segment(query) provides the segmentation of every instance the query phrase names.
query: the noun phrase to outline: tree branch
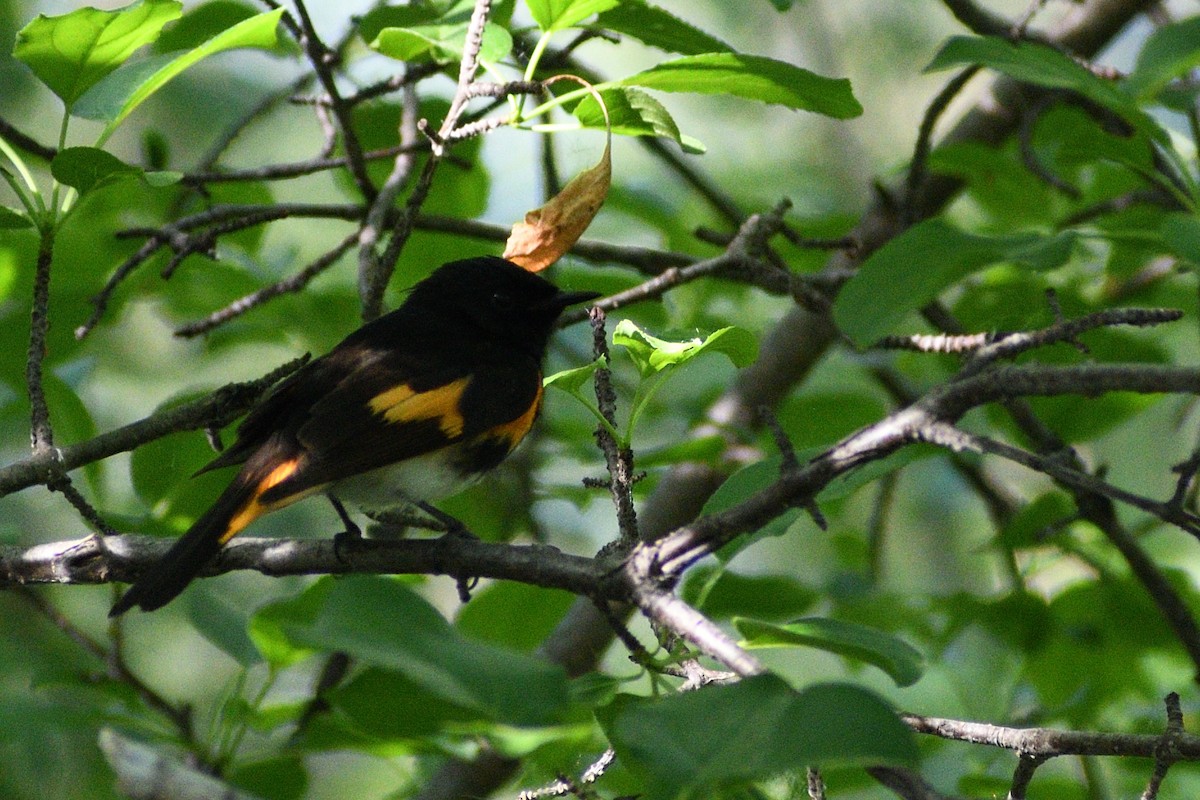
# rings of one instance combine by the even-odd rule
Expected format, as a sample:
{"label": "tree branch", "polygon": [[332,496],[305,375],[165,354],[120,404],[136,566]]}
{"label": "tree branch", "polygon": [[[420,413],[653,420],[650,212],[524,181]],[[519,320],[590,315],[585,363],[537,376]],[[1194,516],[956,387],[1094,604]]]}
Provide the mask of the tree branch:
{"label": "tree branch", "polygon": [[246,412],[266,391],[283,377],[299,368],[308,358],[304,357],[284,364],[259,379],[226,385],[206,397],[155,413],[138,421],[76,444],[58,447],[12,463],[0,469],[0,497],[31,486],[46,483],[61,471],[66,472],[121,452],[125,452],[175,432],[225,426]]}

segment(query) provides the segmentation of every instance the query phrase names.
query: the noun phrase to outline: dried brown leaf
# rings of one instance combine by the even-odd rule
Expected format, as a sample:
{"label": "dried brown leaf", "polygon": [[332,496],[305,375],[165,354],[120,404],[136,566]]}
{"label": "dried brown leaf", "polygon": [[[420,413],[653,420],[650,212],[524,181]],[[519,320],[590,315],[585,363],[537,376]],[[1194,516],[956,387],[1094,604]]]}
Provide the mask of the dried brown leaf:
{"label": "dried brown leaf", "polygon": [[[541,207],[527,213],[523,222],[514,224],[503,255],[512,262],[532,272],[541,271],[555,262],[573,246],[590,224],[605,200],[611,183],[611,129],[599,163],[577,175],[554,197]],[[572,76],[559,76],[580,81],[590,89],[590,85]],[[599,103],[605,108],[597,93],[593,93]]]}

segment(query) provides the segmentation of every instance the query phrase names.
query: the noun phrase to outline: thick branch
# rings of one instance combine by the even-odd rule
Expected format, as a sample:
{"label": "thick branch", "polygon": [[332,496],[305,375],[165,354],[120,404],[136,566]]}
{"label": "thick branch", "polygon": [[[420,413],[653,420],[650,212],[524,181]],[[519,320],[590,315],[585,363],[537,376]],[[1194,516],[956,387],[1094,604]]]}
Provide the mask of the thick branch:
{"label": "thick branch", "polygon": [[[332,537],[325,539],[237,539],[228,545],[203,574],[214,575],[241,569],[255,570],[271,576],[352,573],[449,575],[458,578],[480,577],[515,580],[585,595],[598,595],[601,569],[592,559],[565,554],[550,546],[497,544],[461,537],[445,537],[437,539],[365,540],[337,551]],[[173,541],[139,534],[110,537],[93,537],[26,548],[0,546],[0,587],[32,584],[129,582],[154,567]]]}
{"label": "thick branch", "polygon": [[[1043,759],[1063,755],[1086,756],[1130,756],[1155,759],[1163,736],[1152,734],[1127,734],[1063,730],[1046,728],[1017,728],[910,714],[903,714],[903,719],[910,728],[916,732],[954,740],[1001,748]],[[1190,760],[1200,760],[1200,736],[1181,732],[1176,740],[1179,756]]]}

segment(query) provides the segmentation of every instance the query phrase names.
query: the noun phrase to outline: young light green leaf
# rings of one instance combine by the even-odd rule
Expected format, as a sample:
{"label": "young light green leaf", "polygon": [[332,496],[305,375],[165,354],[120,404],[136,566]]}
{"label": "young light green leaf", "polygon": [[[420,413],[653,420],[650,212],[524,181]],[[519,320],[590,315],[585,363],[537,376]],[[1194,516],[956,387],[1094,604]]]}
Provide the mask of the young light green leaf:
{"label": "young light green leaf", "polygon": [[[600,92],[607,110],[612,133],[631,136],[653,136],[671,139],[688,152],[703,152],[703,147],[698,151],[694,149],[695,139],[682,136],[677,125],[665,107],[646,92],[633,88],[615,87]],[[608,127],[604,113],[593,96],[589,95],[574,107],[572,112],[584,127],[604,130]]]}
{"label": "young light green leaf", "polygon": [[[206,42],[242,22],[255,16],[260,12],[244,0],[209,0],[199,5],[189,8],[179,20],[163,31],[162,35],[153,43],[152,51],[159,54],[190,50],[203,46]],[[281,49],[296,48],[294,41],[287,39],[281,42]]]}
{"label": "young light green leaf", "polygon": [[841,119],[861,116],[862,108],[854,96],[848,80],[827,78],[787,63],[770,58],[725,52],[686,56],[663,63],[644,71],[617,81],[617,85],[636,86],[664,91],[727,95],[814,112]]}
{"label": "young light green leaf", "polygon": [[137,49],[155,40],[166,23],[181,16],[183,4],[175,0],[142,0],[115,12],[83,7],[60,17],[40,15],[19,32],[14,50],[14,57],[26,64],[42,82],[61,98],[69,110],[85,92],[124,63]]}
{"label": "young light green leaf", "polygon": [[1138,55],[1135,68],[1128,78],[1126,87],[1131,94],[1145,101],[1156,97],[1169,82],[1200,65],[1200,16],[1194,16],[1174,23],[1158,27],[1150,34]]}
{"label": "young light green leaf", "polygon": [[34,227],[34,223],[24,212],[3,206],[0,206],[0,230],[10,230],[30,227]]}
{"label": "young light green leaf", "polygon": [[590,379],[597,369],[605,365],[605,360],[601,357],[588,364],[578,367],[558,372],[543,379],[543,387],[553,386],[570,394],[576,394],[585,383]]}
{"label": "young light green leaf", "polygon": [[75,115],[108,123],[101,138],[102,142],[139,105],[184,71],[207,57],[230,49],[243,48],[271,49],[277,47],[277,28],[284,9],[276,9],[249,18],[220,33],[199,47],[181,54],[160,56],[118,70],[92,88],[79,102],[74,110]]}
{"label": "young light green leaf", "polygon": [[[613,703],[597,711],[597,717],[623,766],[634,773],[649,800],[675,797],[685,791],[749,781],[804,769],[808,765],[913,764],[918,756],[911,734],[884,700],[865,690],[848,684],[819,684],[797,692],[776,676],[769,674],[748,678],[737,683],[654,699],[619,695]],[[692,795],[706,796],[702,790]]]}
{"label": "young light green leaf", "polygon": [[694,26],[663,9],[640,0],[627,0],[599,14],[597,21],[600,26],[636,39],[647,45],[670,52],[685,55],[720,52],[733,52],[733,48],[723,41]]}
{"label": "young light green leaf", "polygon": [[[421,25],[406,28],[390,27],[381,30],[370,46],[384,55],[406,62],[431,62],[448,65],[461,59],[465,44],[468,22]],[[479,58],[484,63],[496,63],[508,55],[512,47],[512,39],[507,30],[495,24],[486,23]]]}
{"label": "young light green leaf", "polygon": [[874,665],[885,672],[901,687],[912,685],[922,676],[924,669],[924,656],[906,642],[888,633],[854,623],[825,618],[809,617],[781,625],[748,618],[734,618],[733,623],[743,638],[742,646],[748,648],[813,647]]}
{"label": "young light green leaf", "polygon": [[58,151],[51,163],[51,173],[60,183],[74,188],[83,194],[105,183],[124,178],[140,176],[141,170],[136,167],[125,163],[106,151],[91,147],[72,147]]}
{"label": "young light green leaf", "polygon": [[619,0],[528,0],[527,5],[532,16],[540,29],[545,32],[561,30],[572,26],[592,15],[611,9],[618,5]]}
{"label": "young light green leaf", "polygon": [[458,18],[447,20],[435,5],[421,4],[396,6],[390,5],[379,5],[374,7],[362,17],[357,26],[358,34],[369,46],[385,28],[409,28],[430,23],[440,19],[444,22],[462,22]]}
{"label": "young light green leaf", "polygon": [[626,348],[644,378],[670,367],[678,366],[707,351],[724,353],[738,367],[748,366],[757,356],[757,340],[748,330],[734,326],[723,328],[702,339],[698,337],[680,341],[669,341],[648,334],[627,318],[618,324],[613,334],[613,344]]}
{"label": "young light green leaf", "polygon": [[1078,238],[1074,232],[1066,231],[1050,236],[1032,233],[1001,236],[984,236],[961,231],[938,217],[914,226],[871,255],[840,293],[834,305],[834,318],[841,330],[860,346],[868,346],[890,332],[912,312],[922,307],[949,286],[983,267],[1002,262],[1014,262],[1033,269],[1043,270],[1055,268],[1069,260]]}

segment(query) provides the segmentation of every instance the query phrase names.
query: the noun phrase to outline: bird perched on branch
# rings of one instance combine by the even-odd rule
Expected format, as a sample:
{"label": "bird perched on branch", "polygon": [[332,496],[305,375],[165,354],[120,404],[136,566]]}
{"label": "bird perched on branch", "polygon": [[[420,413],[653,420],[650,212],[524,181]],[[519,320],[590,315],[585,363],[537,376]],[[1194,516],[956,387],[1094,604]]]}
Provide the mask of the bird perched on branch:
{"label": "bird perched on branch", "polygon": [[482,257],[447,263],[415,286],[401,307],[359,328],[327,354],[306,364],[261,401],[240,425],[235,443],[199,472],[238,464],[242,467],[212,506],[113,606],[110,617],[136,606],[150,612],[175,598],[229,540],[257,518],[314,494],[325,493],[337,502],[345,501],[370,510],[417,504],[448,495],[499,464],[529,432],[543,401],[541,365],[557,318],[566,307],[600,296],[591,292],[563,292],[545,280],[499,257]]}

